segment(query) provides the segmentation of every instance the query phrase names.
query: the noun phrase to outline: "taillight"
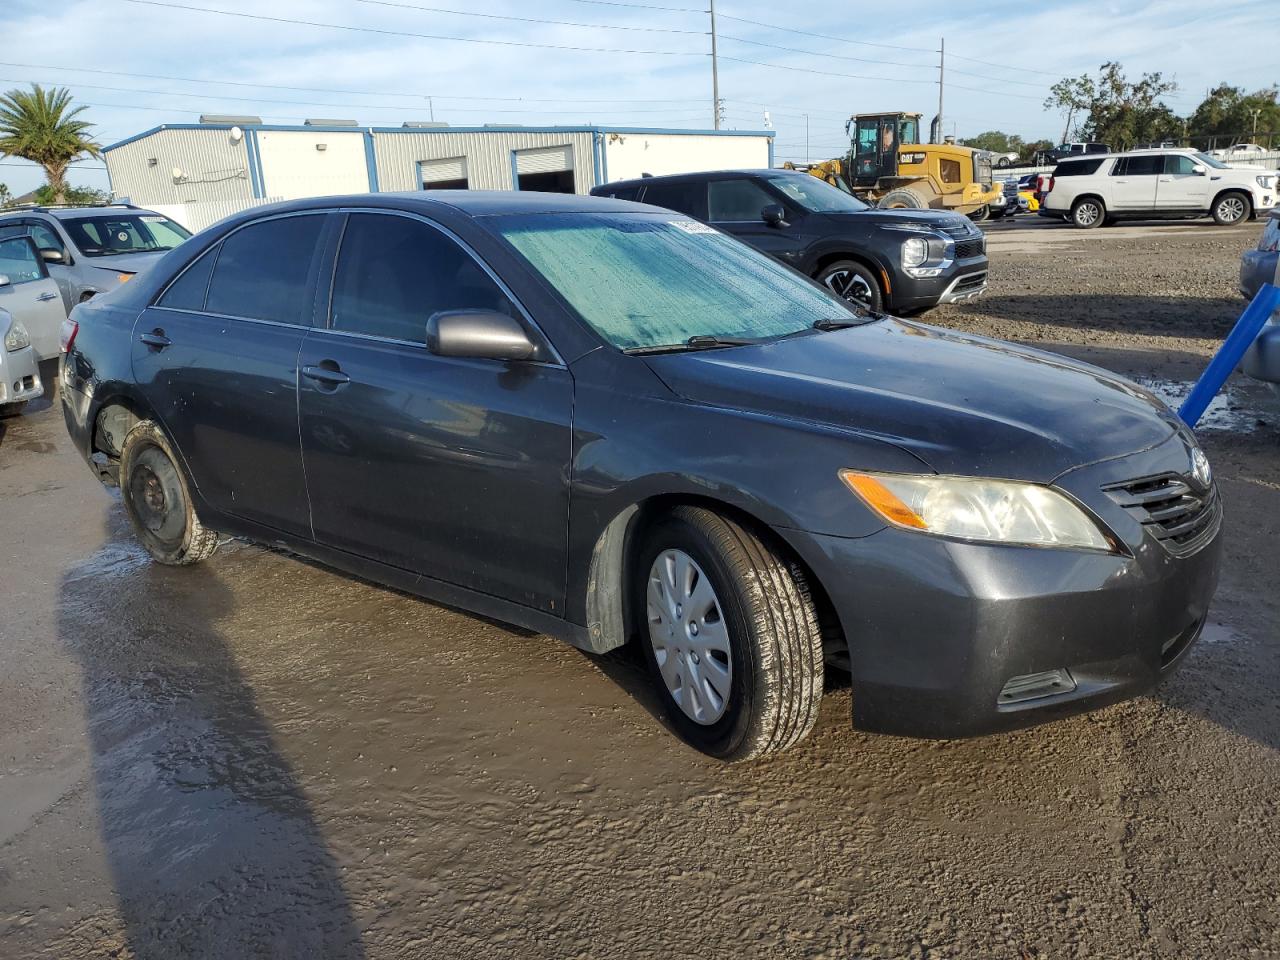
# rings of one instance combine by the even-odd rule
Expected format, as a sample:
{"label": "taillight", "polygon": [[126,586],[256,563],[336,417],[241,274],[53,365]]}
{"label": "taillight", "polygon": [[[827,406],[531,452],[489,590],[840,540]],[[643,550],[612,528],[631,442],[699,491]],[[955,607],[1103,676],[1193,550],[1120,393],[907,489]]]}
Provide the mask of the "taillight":
{"label": "taillight", "polygon": [[79,323],[67,317],[62,323],[60,335],[61,352],[65,354],[70,352],[74,344],[78,331]]}
{"label": "taillight", "polygon": [[1051,192],[1054,186],[1055,180],[1054,175],[1049,175],[1045,184],[1044,189],[1044,193],[1047,194]]}

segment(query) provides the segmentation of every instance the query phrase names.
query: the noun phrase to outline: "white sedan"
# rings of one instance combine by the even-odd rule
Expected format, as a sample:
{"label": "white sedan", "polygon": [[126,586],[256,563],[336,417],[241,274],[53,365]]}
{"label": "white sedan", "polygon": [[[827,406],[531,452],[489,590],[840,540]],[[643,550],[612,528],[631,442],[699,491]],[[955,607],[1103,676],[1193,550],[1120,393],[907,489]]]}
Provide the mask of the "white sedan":
{"label": "white sedan", "polygon": [[28,401],[40,397],[43,393],[36,355],[28,332],[24,325],[6,310],[0,307],[0,337],[2,344],[0,351],[0,418],[18,415],[22,412]]}

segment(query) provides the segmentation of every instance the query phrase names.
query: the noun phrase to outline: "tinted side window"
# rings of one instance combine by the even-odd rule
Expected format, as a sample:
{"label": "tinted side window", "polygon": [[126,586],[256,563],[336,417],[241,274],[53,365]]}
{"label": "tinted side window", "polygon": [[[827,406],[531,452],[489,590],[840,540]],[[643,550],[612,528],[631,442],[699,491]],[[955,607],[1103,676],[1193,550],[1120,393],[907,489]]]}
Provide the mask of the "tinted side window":
{"label": "tinted side window", "polygon": [[1052,173],[1055,178],[1063,177],[1091,175],[1099,169],[1103,161],[1099,160],[1085,160],[1059,164]]}
{"label": "tinted side window", "polygon": [[708,185],[709,221],[760,221],[763,207],[779,202],[751,179],[711,181]]}
{"label": "tinted side window", "polygon": [[464,309],[496,310],[515,317],[519,314],[500,288],[468,253],[446,234],[417,220],[393,215],[351,214],[344,231],[334,279],[331,325],[334,329],[424,344],[427,319],[436,311]]}
{"label": "tinted side window", "polygon": [[645,187],[643,202],[682,213],[697,219],[707,219],[707,184],[704,182],[655,183]]}
{"label": "tinted side window", "polygon": [[1125,158],[1125,166],[1124,175],[1131,176],[1154,176],[1160,174],[1163,168],[1163,157],[1159,155],[1145,155]]}
{"label": "tinted side window", "polygon": [[17,236],[0,240],[0,273],[8,277],[12,286],[43,279],[48,275],[43,261],[39,257],[36,249],[27,236]]}
{"label": "tinted side window", "polygon": [[64,251],[64,244],[54,229],[45,224],[37,222],[31,225],[30,230],[32,236],[36,243],[38,248]]}
{"label": "tinted side window", "polygon": [[192,264],[167,288],[157,302],[157,306],[175,309],[198,311],[204,310],[206,292],[213,267],[218,255],[218,247],[215,245]]}
{"label": "tinted side window", "polygon": [[1183,155],[1165,155],[1164,160],[1164,173],[1172,175],[1190,175],[1194,174],[1195,163],[1190,157]]}
{"label": "tinted side window", "polygon": [[306,281],[325,219],[325,215],[300,215],[254,223],[233,233],[223,241],[208,289],[206,308],[209,313],[296,324],[305,323],[303,310],[311,304]]}

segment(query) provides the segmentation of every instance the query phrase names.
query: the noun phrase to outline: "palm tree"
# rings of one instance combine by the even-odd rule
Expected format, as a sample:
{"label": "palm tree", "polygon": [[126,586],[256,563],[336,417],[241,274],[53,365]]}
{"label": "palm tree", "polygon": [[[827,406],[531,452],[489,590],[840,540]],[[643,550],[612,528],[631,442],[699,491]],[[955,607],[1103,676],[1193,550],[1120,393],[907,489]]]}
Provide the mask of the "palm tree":
{"label": "palm tree", "polygon": [[90,122],[74,119],[85,110],[85,106],[70,107],[71,95],[65,88],[45,89],[33,83],[31,91],[11,90],[0,97],[0,156],[7,155],[36,162],[44,169],[56,203],[64,203],[66,187],[65,178],[69,165],[84,153],[94,158],[100,156],[100,146],[89,138]]}

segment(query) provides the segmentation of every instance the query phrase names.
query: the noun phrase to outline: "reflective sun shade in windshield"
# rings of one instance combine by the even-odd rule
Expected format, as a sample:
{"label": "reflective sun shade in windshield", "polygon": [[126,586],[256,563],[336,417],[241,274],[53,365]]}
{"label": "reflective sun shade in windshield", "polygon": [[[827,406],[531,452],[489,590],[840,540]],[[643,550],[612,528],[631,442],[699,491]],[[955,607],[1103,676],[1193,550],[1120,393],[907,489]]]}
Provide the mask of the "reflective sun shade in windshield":
{"label": "reflective sun shade in windshield", "polygon": [[696,336],[732,337],[769,339],[801,331],[821,319],[857,317],[844,302],[761,253],[698,221],[645,214],[542,215],[499,218],[498,230],[604,339],[622,349],[681,344]]}

